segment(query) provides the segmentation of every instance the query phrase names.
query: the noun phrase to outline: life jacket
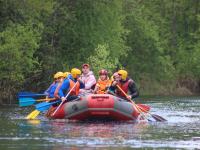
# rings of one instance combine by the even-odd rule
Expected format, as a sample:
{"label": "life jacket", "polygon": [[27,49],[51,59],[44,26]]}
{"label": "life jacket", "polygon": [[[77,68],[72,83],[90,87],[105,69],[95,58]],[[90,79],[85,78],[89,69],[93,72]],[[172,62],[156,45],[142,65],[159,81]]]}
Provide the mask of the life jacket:
{"label": "life jacket", "polygon": [[[77,84],[72,80],[70,80],[70,89],[68,90],[70,90],[74,87],[74,88],[71,92],[70,95],[78,95],[79,93],[80,88],[80,84],[77,80],[78,83]],[[75,88],[74,86],[75,84],[76,84]]]}
{"label": "life jacket", "polygon": [[[128,78],[125,82],[121,82],[121,80],[118,84],[118,86],[127,94],[129,89],[128,88],[130,87],[128,87],[131,80],[129,79]],[[117,95],[123,97],[127,97],[122,93],[124,92],[121,92],[117,87]]]}
{"label": "life jacket", "polygon": [[96,93],[99,94],[105,94],[107,87],[109,87],[111,85],[111,81],[108,79],[103,81],[99,79],[96,85],[97,87],[98,85],[98,89]]}

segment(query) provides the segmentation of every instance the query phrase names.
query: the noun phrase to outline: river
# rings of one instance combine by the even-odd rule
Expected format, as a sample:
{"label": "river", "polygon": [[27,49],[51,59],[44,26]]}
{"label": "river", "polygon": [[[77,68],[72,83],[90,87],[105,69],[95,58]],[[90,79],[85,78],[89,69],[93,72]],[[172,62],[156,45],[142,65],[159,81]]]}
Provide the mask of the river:
{"label": "river", "polygon": [[39,115],[38,120],[25,120],[24,117],[33,110],[33,108],[27,107],[20,107],[16,105],[8,106],[0,106],[0,150],[20,149],[18,150],[27,149],[31,150],[38,149],[60,150],[69,149],[77,150],[81,149],[90,150],[117,150],[137,148],[138,149],[200,149],[200,97],[145,97],[136,101],[142,101],[142,102],[151,106],[151,113],[160,115],[169,121],[165,122],[143,122],[137,123],[131,122],[74,122],[66,120],[49,120],[42,114]]}

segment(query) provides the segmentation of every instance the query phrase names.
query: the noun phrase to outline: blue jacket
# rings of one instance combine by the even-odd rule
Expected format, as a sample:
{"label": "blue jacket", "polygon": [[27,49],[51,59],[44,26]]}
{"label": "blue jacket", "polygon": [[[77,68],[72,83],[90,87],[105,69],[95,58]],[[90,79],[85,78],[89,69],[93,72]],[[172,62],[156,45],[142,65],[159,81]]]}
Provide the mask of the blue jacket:
{"label": "blue jacket", "polygon": [[70,74],[66,77],[69,79],[74,80],[71,74]]}
{"label": "blue jacket", "polygon": [[[67,78],[63,81],[61,88],[60,88],[58,93],[60,97],[64,97],[70,89],[70,80],[74,81],[75,83],[78,81],[71,76]],[[81,81],[80,83],[80,89],[86,88],[85,87],[85,86]]]}
{"label": "blue jacket", "polygon": [[50,98],[54,98],[54,93],[58,85],[58,82],[53,82],[49,87],[44,93],[45,94]]}

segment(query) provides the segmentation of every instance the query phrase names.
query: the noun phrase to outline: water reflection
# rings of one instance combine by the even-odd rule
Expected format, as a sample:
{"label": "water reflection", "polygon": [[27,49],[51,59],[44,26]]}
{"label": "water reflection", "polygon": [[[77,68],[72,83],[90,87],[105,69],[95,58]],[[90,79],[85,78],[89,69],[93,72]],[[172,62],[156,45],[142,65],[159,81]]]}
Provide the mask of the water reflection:
{"label": "water reflection", "polygon": [[194,149],[200,147],[200,98],[191,99],[183,98],[171,98],[165,99],[159,98],[155,98],[145,102],[152,107],[152,114],[157,114],[167,119],[169,121],[164,123],[156,122],[143,122],[139,123],[129,122],[77,122],[65,120],[49,120],[41,115],[39,116],[39,120],[24,120],[24,117],[31,111],[29,108],[7,107],[0,108],[0,149],[27,149],[27,145],[29,149],[50,149],[54,150],[67,149],[72,149],[76,150],[81,149],[113,149],[117,150],[135,148],[161,148],[159,149],[168,148],[187,148]]}
{"label": "water reflection", "polygon": [[90,137],[109,138],[113,138],[120,137],[127,138],[127,140],[130,136],[133,137],[137,137],[138,134],[141,134],[146,131],[149,125],[146,121],[146,123],[135,123],[131,122],[123,123],[115,122],[97,123],[85,122],[79,123],[81,122],[75,123],[63,121],[55,120],[56,121],[51,121],[50,125],[51,125],[52,129],[51,127],[52,134],[58,135],[60,136],[64,135],[67,137]]}

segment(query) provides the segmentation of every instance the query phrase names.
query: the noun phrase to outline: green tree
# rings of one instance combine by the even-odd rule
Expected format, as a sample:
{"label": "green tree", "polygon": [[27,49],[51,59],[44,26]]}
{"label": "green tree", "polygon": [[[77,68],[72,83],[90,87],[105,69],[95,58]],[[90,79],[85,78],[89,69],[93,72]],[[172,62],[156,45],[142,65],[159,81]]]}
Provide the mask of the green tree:
{"label": "green tree", "polygon": [[115,67],[119,64],[119,60],[117,58],[113,59],[110,54],[110,51],[108,49],[108,45],[98,45],[96,49],[95,48],[95,52],[93,56],[92,54],[88,59],[88,61],[91,65],[92,63],[92,68],[95,74],[98,75],[99,70],[104,69],[108,70],[108,72],[109,70],[111,74],[113,70],[117,68]]}
{"label": "green tree", "polygon": [[0,77],[1,91],[4,92],[4,96],[7,97],[14,91],[12,90],[16,90],[15,86],[18,85],[22,85],[22,84],[25,79],[26,75],[27,75],[31,72],[33,72],[36,68],[34,67],[39,65],[37,60],[34,56],[34,53],[39,46],[40,38],[40,27],[39,30],[35,29],[29,25],[25,26],[19,25],[12,25],[14,26],[7,27],[4,31],[0,33],[0,64],[0,68],[1,72],[0,73]]}

